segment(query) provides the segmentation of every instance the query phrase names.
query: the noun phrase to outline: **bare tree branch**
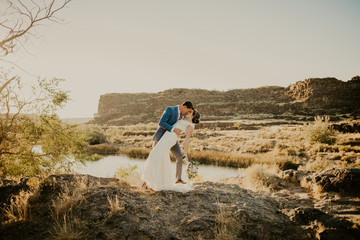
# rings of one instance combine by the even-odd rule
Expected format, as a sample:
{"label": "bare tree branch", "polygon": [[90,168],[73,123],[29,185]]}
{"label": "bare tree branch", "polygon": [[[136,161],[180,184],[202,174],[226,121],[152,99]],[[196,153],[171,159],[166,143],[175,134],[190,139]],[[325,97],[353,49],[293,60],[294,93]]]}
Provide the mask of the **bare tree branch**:
{"label": "bare tree branch", "polygon": [[10,85],[10,82],[16,79],[16,76],[14,76],[14,77],[5,82],[0,88],[0,93],[2,93],[2,92],[6,87],[9,83]]}
{"label": "bare tree branch", "polygon": [[[4,57],[15,51],[18,45],[22,46],[21,45],[22,42],[26,41],[27,37],[31,35],[31,30],[35,30],[35,28],[40,25],[38,23],[42,22],[51,21],[59,22],[62,20],[55,16],[57,12],[66,7],[72,0],[53,0],[49,1],[33,0],[29,1],[17,0],[16,2],[12,1],[7,1],[8,6],[4,12],[9,12],[9,14],[12,18],[3,17],[6,19],[1,19],[0,15],[0,33],[2,28],[5,32],[4,36],[0,36],[0,57]],[[18,19],[16,20],[10,20],[12,19]]]}

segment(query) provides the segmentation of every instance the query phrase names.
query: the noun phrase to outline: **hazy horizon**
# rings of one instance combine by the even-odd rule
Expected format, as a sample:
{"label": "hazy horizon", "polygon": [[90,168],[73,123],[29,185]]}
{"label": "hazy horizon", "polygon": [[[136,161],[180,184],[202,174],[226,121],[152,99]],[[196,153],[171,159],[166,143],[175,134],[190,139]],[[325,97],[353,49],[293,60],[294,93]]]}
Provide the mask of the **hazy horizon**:
{"label": "hazy horizon", "polygon": [[24,80],[37,76],[49,78],[54,77],[63,78],[67,80],[61,85],[63,89],[70,90],[72,101],[58,113],[61,118],[91,118],[97,111],[100,95],[111,93],[159,92],[172,88],[196,88],[221,91],[269,86],[279,86],[286,87],[303,79],[333,77],[346,82],[359,73],[360,37],[360,2],[352,0],[338,1],[331,0],[301,1],[275,0],[238,1],[232,0],[221,1],[211,0],[183,1],[161,0],[147,1],[143,0],[133,1],[113,0],[95,1],[75,0],[57,15],[65,19],[65,24],[52,23],[39,28],[38,33],[43,37],[31,39],[25,46],[26,50],[17,53],[11,60],[26,71],[22,73]]}

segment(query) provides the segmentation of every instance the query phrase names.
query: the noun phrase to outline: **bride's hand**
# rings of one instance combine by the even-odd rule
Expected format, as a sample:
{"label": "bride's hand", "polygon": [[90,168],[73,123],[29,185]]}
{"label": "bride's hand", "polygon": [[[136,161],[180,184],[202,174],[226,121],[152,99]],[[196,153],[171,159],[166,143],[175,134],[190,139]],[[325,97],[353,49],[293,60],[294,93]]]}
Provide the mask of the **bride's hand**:
{"label": "bride's hand", "polygon": [[182,159],[184,164],[187,165],[188,165],[188,160],[187,156],[183,156]]}
{"label": "bride's hand", "polygon": [[180,129],[176,128],[174,128],[173,131],[178,135],[180,135],[181,131]]}

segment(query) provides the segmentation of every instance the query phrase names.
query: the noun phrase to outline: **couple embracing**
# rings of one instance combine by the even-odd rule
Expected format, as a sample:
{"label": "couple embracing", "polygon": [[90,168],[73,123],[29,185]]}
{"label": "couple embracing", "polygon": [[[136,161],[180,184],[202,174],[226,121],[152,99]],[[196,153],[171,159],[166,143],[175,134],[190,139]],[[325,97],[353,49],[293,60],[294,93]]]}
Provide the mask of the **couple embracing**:
{"label": "couple embracing", "polygon": [[[145,186],[155,191],[166,190],[170,190],[182,192],[186,192],[193,189],[193,187],[190,182],[184,181],[182,177],[182,164],[185,163],[187,165],[189,161],[187,157],[189,147],[190,137],[195,129],[195,124],[199,123],[200,115],[194,108],[192,103],[188,100],[182,104],[183,105],[166,108],[160,120],[158,128],[154,136],[154,145],[152,150],[147,158],[144,171],[141,177],[144,182],[143,186]],[[171,171],[170,150],[176,159],[176,173],[174,178]],[[177,138],[180,134],[185,134],[184,148],[183,150],[184,154],[182,154]]]}

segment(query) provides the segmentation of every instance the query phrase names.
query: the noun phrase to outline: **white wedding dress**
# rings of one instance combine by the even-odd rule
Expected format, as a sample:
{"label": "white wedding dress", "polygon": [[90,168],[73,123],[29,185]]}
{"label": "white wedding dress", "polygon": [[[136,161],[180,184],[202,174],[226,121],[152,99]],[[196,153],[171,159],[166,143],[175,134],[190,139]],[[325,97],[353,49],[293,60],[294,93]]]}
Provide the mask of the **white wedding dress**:
{"label": "white wedding dress", "polygon": [[[152,150],[147,158],[144,171],[141,177],[142,179],[148,186],[157,191],[164,190],[171,190],[181,192],[186,192],[192,190],[194,188],[186,176],[183,180],[188,183],[184,184],[181,183],[175,184],[175,168],[171,165],[170,156],[170,149],[176,144],[177,138],[177,134],[173,132],[166,131],[162,137]],[[186,132],[186,128],[190,125],[190,126],[194,127],[194,124],[186,120],[178,120],[172,127],[180,129],[182,134]]]}

